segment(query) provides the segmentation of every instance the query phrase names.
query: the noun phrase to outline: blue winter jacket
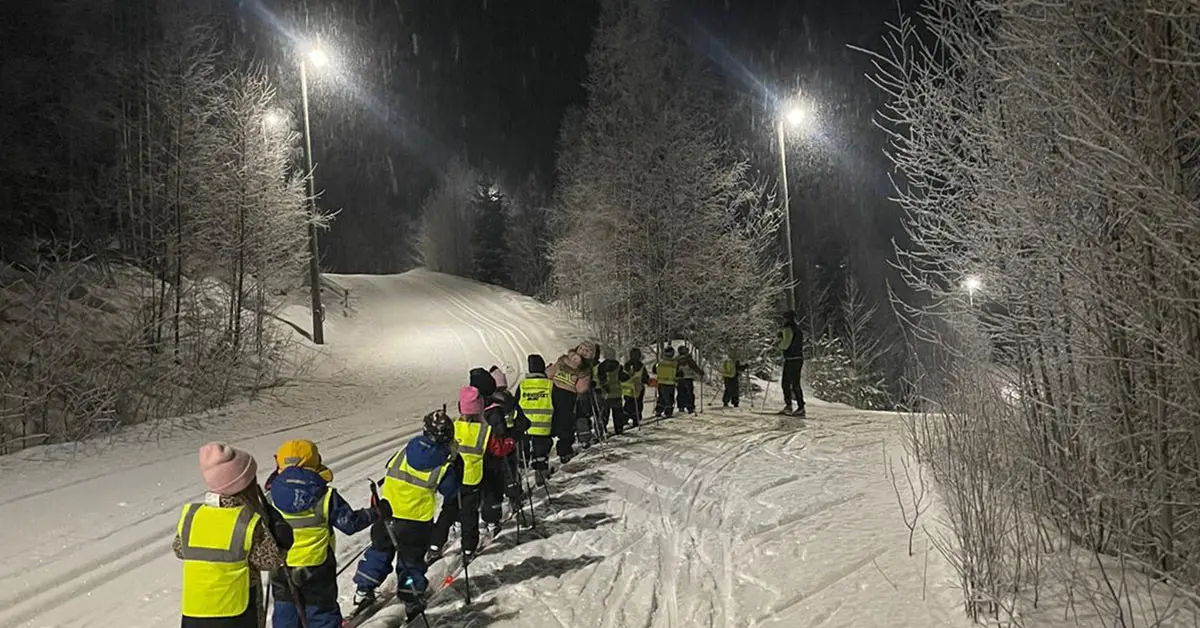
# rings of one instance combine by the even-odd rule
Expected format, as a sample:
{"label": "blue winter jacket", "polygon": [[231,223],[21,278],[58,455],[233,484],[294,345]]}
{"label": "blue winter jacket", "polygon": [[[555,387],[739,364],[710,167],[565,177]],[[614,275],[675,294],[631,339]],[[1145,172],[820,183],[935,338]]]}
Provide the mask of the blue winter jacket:
{"label": "blue winter jacket", "polygon": [[330,516],[330,524],[346,535],[352,535],[369,527],[375,521],[375,512],[369,508],[355,510],[315,471],[298,467],[289,467],[280,472],[272,473],[266,483],[272,501],[276,508],[287,515],[314,509],[321,503],[326,491],[331,491]]}
{"label": "blue winter jacket", "polygon": [[[408,442],[405,449],[405,456],[407,463],[415,469],[422,472],[435,470],[445,464],[451,455],[449,447],[437,444],[424,435],[418,435]],[[459,489],[460,483],[458,469],[452,465],[447,471],[440,483],[437,490],[445,498],[453,497]]]}

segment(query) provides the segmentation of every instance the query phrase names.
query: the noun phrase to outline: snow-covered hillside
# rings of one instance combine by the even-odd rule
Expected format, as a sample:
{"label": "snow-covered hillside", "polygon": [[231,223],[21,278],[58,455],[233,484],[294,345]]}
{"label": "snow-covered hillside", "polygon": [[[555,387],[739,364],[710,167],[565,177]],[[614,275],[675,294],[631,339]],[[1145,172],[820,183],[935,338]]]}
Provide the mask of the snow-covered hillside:
{"label": "snow-covered hillside", "polygon": [[[592,450],[563,469],[551,483],[551,503],[538,496],[538,529],[516,546],[510,530],[472,568],[477,602],[464,612],[454,590],[437,598],[429,614],[435,625],[558,626],[950,626],[959,622],[941,558],[920,544],[912,558],[884,462],[895,418],[813,403],[805,429],[772,416],[719,410],[651,425]],[[365,504],[368,477],[378,477],[388,456],[416,430],[421,414],[452,399],[470,366],[500,364],[515,376],[530,351],[553,358],[580,337],[573,319],[561,311],[499,289],[424,271],[389,277],[337,276],[333,280],[350,291],[348,312],[330,303],[324,359],[309,381],[299,381],[274,396],[197,417],[132,428],[110,441],[35,448],[0,460],[0,557],[0,626],[149,628],[178,624],[180,563],[169,550],[180,507],[203,493],[195,450],[207,440],[228,439],[256,454],[264,478],[277,444],[289,438],[314,439],[336,474],[335,483],[352,503]],[[366,543],[367,534],[339,542],[338,556],[346,562]],[[366,625],[395,626],[394,610],[388,609]],[[342,580],[344,599],[350,595],[349,571]]]}

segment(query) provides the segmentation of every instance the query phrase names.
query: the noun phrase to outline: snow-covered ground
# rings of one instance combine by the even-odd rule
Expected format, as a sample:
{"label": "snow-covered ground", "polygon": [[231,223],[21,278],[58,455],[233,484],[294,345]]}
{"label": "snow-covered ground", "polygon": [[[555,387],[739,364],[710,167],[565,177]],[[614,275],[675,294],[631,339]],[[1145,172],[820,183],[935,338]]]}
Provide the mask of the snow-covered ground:
{"label": "snow-covered ground", "polygon": [[[610,627],[627,626],[963,626],[943,559],[919,540],[910,558],[905,529],[885,466],[885,455],[896,452],[895,417],[813,402],[804,426],[775,416],[715,409],[645,427],[588,452],[554,476],[549,503],[538,494],[538,527],[517,545],[510,529],[471,569],[475,603],[464,610],[456,587],[437,598],[428,615],[436,626]],[[207,440],[227,439],[256,454],[264,478],[278,443],[290,438],[314,439],[336,474],[335,483],[352,503],[365,504],[368,477],[378,477],[389,454],[414,433],[424,412],[451,400],[470,366],[503,364],[512,376],[523,368],[525,354],[536,350],[551,360],[581,337],[571,316],[505,291],[423,271],[388,277],[338,276],[334,280],[351,291],[350,312],[331,303],[322,358],[313,375],[273,395],[206,415],[133,428],[105,442],[35,448],[0,460],[0,626],[50,628],[103,627],[144,628],[178,625],[179,564],[169,549],[180,506],[202,495],[195,450]],[[338,542],[339,559],[347,561],[367,542],[365,534]],[[366,626],[397,625],[396,609],[386,609]],[[350,596],[349,571],[342,579],[344,597]],[[434,565],[435,583],[446,566]],[[303,325],[304,311],[292,314]]]}

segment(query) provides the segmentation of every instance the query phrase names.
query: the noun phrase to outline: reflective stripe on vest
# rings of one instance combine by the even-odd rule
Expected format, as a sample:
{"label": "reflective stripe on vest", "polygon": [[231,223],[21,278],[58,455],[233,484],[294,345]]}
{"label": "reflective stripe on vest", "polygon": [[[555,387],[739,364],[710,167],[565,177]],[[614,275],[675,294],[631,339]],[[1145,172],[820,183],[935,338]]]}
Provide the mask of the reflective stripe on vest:
{"label": "reflective stripe on vest", "polygon": [[335,549],[335,538],[329,524],[332,489],[327,489],[321,503],[316,509],[293,514],[280,513],[293,530],[294,543],[287,555],[287,565],[291,567],[314,567],[324,563],[329,552]]}
{"label": "reflective stripe on vest", "polygon": [[467,421],[461,418],[454,422],[455,428],[455,438],[459,445],[458,451],[464,462],[464,471],[463,484],[467,486],[477,486],[482,482],[483,474],[483,456],[490,433],[490,426],[479,422]]}
{"label": "reflective stripe on vest", "polygon": [[656,369],[656,377],[659,384],[674,385],[676,382],[677,362],[673,359],[665,359],[658,362]]}
{"label": "reflective stripe on vest", "polygon": [[184,562],[181,600],[182,614],[187,617],[206,618],[237,617],[248,609],[250,598],[250,566],[248,562],[255,528],[261,518],[247,507],[223,508],[194,503],[184,506],[177,527],[177,533],[181,541],[180,554]]}
{"label": "reflective stripe on vest", "polygon": [[569,372],[565,369],[559,368],[554,377],[554,382],[575,393],[575,388],[577,379],[574,373]]}
{"label": "reflective stripe on vest", "polygon": [[520,383],[521,397],[519,401],[523,413],[531,423],[527,433],[531,436],[549,437],[551,433],[552,427],[553,404],[551,390],[553,386],[552,382],[544,377],[529,376]]}
{"label": "reflective stripe on vest", "polygon": [[447,470],[447,465],[443,465],[437,469],[429,471],[418,471],[406,462],[405,452],[401,451],[394,455],[388,465],[388,469],[381,490],[382,497],[386,499],[391,507],[393,518],[422,522],[432,521],[436,511],[436,490]]}

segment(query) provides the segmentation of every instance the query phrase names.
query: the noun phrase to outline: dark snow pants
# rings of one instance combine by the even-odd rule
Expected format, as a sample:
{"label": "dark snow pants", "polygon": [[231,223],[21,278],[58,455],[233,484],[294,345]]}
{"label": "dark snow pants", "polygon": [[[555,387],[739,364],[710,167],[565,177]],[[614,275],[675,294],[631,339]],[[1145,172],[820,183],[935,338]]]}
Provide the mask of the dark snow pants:
{"label": "dark snow pants", "polygon": [[[378,520],[370,529],[371,545],[364,554],[358,565],[353,581],[360,590],[373,590],[382,584],[393,568],[392,563],[395,558],[395,570],[401,587],[411,578],[411,588],[421,592],[429,588],[426,573],[425,553],[430,543],[432,523],[400,519]],[[385,526],[389,524],[401,548],[394,547]]]}
{"label": "dark snow pants", "polygon": [[797,411],[805,408],[805,403],[801,383],[801,375],[803,363],[802,358],[785,358],[783,366],[783,371],[781,385],[785,401],[790,406],[794,400]]}
{"label": "dark snow pants", "polygon": [[506,486],[506,479],[511,473],[505,469],[509,461],[493,458],[486,462],[484,477],[480,487],[480,517],[485,524],[499,524],[502,518],[502,507]]}
{"label": "dark snow pants", "polygon": [[602,431],[608,431],[609,422],[611,418],[611,432],[617,434],[623,433],[626,422],[626,418],[621,397],[615,397],[601,400],[601,416],[597,423]]}
{"label": "dark snow pants", "polygon": [[676,402],[678,407],[681,412],[690,412],[694,413],[696,409],[695,391],[694,380],[690,379],[678,379],[676,386]]}
{"label": "dark snow pants", "polygon": [[435,523],[429,545],[444,548],[447,542],[450,529],[456,521],[461,523],[461,546],[464,551],[474,551],[478,550],[480,531],[480,506],[482,491],[482,485],[465,486],[460,489],[461,505],[459,497],[444,500],[441,511]]}
{"label": "dark snow pants", "polygon": [[601,437],[593,428],[593,418],[597,424],[600,420],[597,395],[591,391],[583,394],[578,395],[575,424],[576,441],[585,448],[589,447]]}
{"label": "dark snow pants", "polygon": [[[339,606],[335,605],[331,608],[319,608],[305,605],[306,628],[342,628],[343,617]],[[276,600],[273,605],[272,628],[301,628],[300,616],[297,607],[291,603]]]}
{"label": "dark snow pants", "polygon": [[635,425],[640,425],[644,417],[645,387],[639,393],[637,399],[636,412],[637,418],[634,422]]}
{"label": "dark snow pants", "polygon": [[659,383],[657,389],[657,398],[655,410],[656,416],[661,416],[669,418],[673,415],[675,402],[675,384],[665,384]]}
{"label": "dark snow pants", "polygon": [[722,398],[723,405],[731,405],[736,408],[739,406],[740,396],[740,385],[737,377],[731,378],[724,378],[724,390]]}
{"label": "dark snow pants", "polygon": [[554,385],[551,392],[553,405],[552,424],[552,435],[557,438],[556,451],[560,458],[569,458],[574,455],[576,406],[578,394]]}
{"label": "dark snow pants", "polygon": [[531,454],[530,461],[530,466],[535,469],[547,469],[550,452],[552,448],[551,436],[530,436]]}
{"label": "dark snow pants", "polygon": [[635,427],[639,427],[641,420],[641,409],[640,405],[641,401],[639,397],[623,397],[623,409],[625,424]]}

